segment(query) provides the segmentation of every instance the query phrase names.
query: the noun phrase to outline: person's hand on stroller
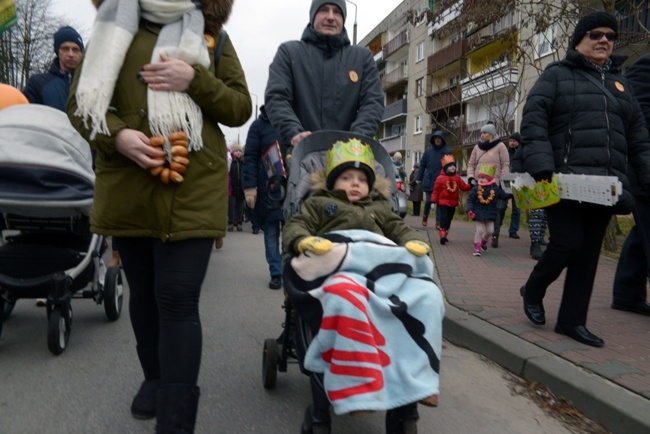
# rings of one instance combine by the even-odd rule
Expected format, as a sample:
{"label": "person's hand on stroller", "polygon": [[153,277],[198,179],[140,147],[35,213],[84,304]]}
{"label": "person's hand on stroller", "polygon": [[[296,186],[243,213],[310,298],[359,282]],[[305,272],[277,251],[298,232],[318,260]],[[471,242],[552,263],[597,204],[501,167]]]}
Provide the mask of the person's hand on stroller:
{"label": "person's hand on stroller", "polygon": [[256,201],[257,195],[257,187],[254,187],[250,188],[244,189],[245,200],[248,207],[248,208],[253,209],[255,208]]}
{"label": "person's hand on stroller", "polygon": [[313,236],[303,238],[298,244],[297,249],[299,253],[303,253],[305,250],[310,251],[318,255],[324,254],[330,251],[333,246],[331,241],[324,238]]}
{"label": "person's hand on stroller", "polygon": [[412,254],[416,256],[422,256],[427,255],[430,251],[430,246],[425,243],[421,241],[417,240],[413,240],[405,243],[404,247]]}
{"label": "person's hand on stroller", "polygon": [[166,157],[166,153],[160,148],[151,146],[149,137],[137,130],[127,128],[119,131],[116,136],[115,143],[116,149],[122,154],[137,163],[141,168],[146,169],[160,166],[164,164],[164,159],[160,159]]}

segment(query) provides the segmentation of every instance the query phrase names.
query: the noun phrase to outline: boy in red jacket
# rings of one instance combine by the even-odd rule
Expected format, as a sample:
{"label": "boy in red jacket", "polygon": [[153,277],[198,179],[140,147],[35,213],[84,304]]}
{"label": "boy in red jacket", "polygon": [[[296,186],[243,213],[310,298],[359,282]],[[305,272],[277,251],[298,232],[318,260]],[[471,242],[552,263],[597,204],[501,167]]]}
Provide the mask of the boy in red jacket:
{"label": "boy in red jacket", "polygon": [[444,245],[448,240],[447,236],[459,199],[459,190],[469,191],[472,186],[463,181],[456,171],[455,158],[450,154],[445,156],[441,159],[442,169],[440,174],[436,179],[431,197],[431,202],[437,204],[440,210],[440,228],[439,233],[440,239],[440,243]]}

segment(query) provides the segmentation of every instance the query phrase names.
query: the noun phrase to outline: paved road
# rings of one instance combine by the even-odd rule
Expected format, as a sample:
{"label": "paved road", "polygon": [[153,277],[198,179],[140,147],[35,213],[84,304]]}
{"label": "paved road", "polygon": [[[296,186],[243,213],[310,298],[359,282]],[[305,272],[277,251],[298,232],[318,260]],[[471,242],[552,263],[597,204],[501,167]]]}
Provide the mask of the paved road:
{"label": "paved road", "polygon": [[[46,323],[44,309],[35,307],[33,300],[20,300],[0,339],[0,433],[153,433],[155,422],[134,420],[129,413],[130,402],[142,378],[136,360],[135,345],[126,307],[119,321],[108,322],[101,307],[90,300],[73,301],[74,323],[68,349],[60,356],[50,355],[46,345]],[[264,261],[262,235],[252,235],[247,224],[246,232],[229,234],[223,249],[214,253],[201,301],[204,335],[204,350],[200,380],[202,392],[196,433],[297,433],[309,398],[308,382],[295,365],[288,372],[279,374],[276,388],[270,392],[263,389],[261,379],[262,344],[265,338],[279,335],[283,319],[282,292],[267,289],[267,268]],[[436,409],[421,408],[419,432],[444,434],[473,433],[569,433],[566,429],[526,398],[512,393],[507,372],[466,350],[446,343],[442,359],[441,406]],[[383,432],[383,414],[376,414],[361,418],[334,417],[333,433],[375,434]]]}

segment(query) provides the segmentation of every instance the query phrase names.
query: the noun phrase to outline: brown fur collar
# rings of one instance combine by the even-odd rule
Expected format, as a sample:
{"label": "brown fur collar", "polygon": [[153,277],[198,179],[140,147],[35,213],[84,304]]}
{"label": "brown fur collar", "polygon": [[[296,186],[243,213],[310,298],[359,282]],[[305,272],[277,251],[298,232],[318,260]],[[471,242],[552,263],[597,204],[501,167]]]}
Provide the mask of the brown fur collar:
{"label": "brown fur collar", "polygon": [[[373,191],[380,195],[386,199],[390,199],[391,195],[390,186],[390,181],[386,178],[382,176],[376,176],[375,182],[373,186]],[[325,191],[327,190],[326,183],[325,168],[312,173],[311,176],[312,190],[316,192]]]}

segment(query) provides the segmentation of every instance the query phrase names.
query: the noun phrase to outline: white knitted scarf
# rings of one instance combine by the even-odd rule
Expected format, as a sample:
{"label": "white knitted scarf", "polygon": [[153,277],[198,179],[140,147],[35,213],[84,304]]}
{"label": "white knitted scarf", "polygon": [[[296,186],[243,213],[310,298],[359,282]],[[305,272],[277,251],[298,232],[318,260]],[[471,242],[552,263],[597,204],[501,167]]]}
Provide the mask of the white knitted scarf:
{"label": "white knitted scarf", "polygon": [[[165,54],[191,64],[199,64],[209,67],[210,61],[204,37],[204,21],[202,13],[192,0],[105,0],[98,11],[94,25],[91,40],[85,53],[83,66],[76,93],[78,108],[74,114],[82,118],[87,128],[91,128],[91,140],[99,133],[110,135],[106,121],[106,117],[119,73],[134,36],[138,29],[140,18],[163,25],[152,54],[151,63],[161,62],[160,55]],[[167,137],[172,131],[185,131],[188,135],[190,149],[197,150],[203,146],[201,135],[202,127],[202,116],[200,108],[185,92],[155,91],[148,89],[148,120],[152,134]]]}

